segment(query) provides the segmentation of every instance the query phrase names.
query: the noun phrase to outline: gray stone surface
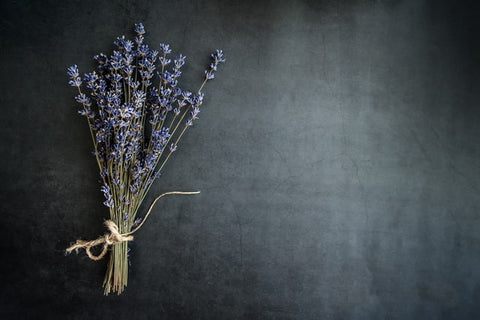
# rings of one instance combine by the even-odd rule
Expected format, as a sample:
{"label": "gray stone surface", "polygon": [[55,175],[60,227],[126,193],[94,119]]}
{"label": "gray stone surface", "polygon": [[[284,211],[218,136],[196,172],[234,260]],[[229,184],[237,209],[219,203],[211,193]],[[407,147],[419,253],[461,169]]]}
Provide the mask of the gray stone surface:
{"label": "gray stone surface", "polygon": [[[0,317],[4,319],[41,318],[78,319],[480,319],[480,210],[479,9],[468,3],[417,1],[311,1],[2,1],[0,66],[2,95],[0,188],[1,230]],[[171,197],[161,202],[132,245],[130,281],[125,295],[104,297],[101,286],[107,261],[91,262],[84,254],[64,256],[63,249],[76,238],[93,238],[103,233],[102,222],[106,216],[85,120],[75,114],[74,90],[68,86],[65,68],[75,62],[84,73],[93,68],[92,54],[110,51],[115,36],[130,35],[135,22],[145,23],[148,44],[167,43],[188,57],[182,84],[194,90],[199,86],[210,51],[223,48],[228,60],[205,90],[206,100],[200,119],[186,137],[146,202],[150,202],[156,194],[171,190],[202,190],[201,196]]]}

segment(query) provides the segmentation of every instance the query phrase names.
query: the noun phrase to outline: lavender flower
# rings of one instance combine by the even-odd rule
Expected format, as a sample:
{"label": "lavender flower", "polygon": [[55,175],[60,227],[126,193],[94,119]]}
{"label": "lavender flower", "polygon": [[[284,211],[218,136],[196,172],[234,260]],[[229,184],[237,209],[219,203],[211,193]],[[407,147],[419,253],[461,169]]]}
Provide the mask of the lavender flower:
{"label": "lavender flower", "polygon": [[102,185],[101,191],[103,192],[106,199],[106,200],[103,204],[106,206],[110,208],[113,208],[114,206],[114,201],[110,193],[110,189],[108,185],[104,185],[103,187]]}
{"label": "lavender flower", "polygon": [[195,106],[193,108],[192,106],[190,113],[192,117],[192,118],[197,119],[197,116],[200,111],[200,108]]}
{"label": "lavender flower", "polygon": [[75,78],[79,76],[78,66],[76,65],[74,65],[68,68],[67,69],[67,74],[68,74],[70,78]]}
{"label": "lavender flower", "polygon": [[70,66],[72,67],[67,68],[67,74],[68,74],[70,78],[69,85],[78,87],[81,85],[82,81],[80,77],[79,76],[78,68],[77,65]]}
{"label": "lavender flower", "polygon": [[136,218],[132,225],[132,227],[136,227],[137,226],[142,222],[142,218],[138,217],[140,218]]}
{"label": "lavender flower", "polygon": [[223,51],[217,49],[216,52],[211,54],[211,56],[214,60],[214,62],[217,66],[218,64],[219,63],[224,63],[226,61],[223,57]]}
{"label": "lavender flower", "polygon": [[165,55],[170,53],[171,51],[169,47],[169,44],[165,44],[161,43],[160,45],[160,49],[163,54]]}
{"label": "lavender flower", "polygon": [[178,58],[174,60],[174,64],[176,69],[180,69],[184,64],[185,63],[185,59],[186,57],[181,54],[177,57]]}
{"label": "lavender flower", "polygon": [[134,42],[130,40],[127,40],[123,42],[123,47],[126,52],[130,52],[133,48]]}
{"label": "lavender flower", "polygon": [[219,63],[223,63],[226,61],[223,56],[223,51],[221,50],[216,50],[216,52],[212,53],[211,56],[213,60],[213,61],[210,65],[210,69],[205,70],[205,78],[204,82],[200,88],[199,93],[203,87],[208,80],[211,80],[215,78],[215,73],[219,64]]}
{"label": "lavender flower", "polygon": [[75,99],[76,101],[86,106],[90,106],[91,105],[91,101],[89,97],[88,97],[83,93],[80,94],[75,97]]}
{"label": "lavender flower", "polygon": [[171,60],[172,59],[163,58],[165,57],[160,57],[159,60],[162,66],[164,67],[169,64],[170,64]]}
{"label": "lavender flower", "polygon": [[209,80],[214,79],[214,73],[213,71],[209,71],[205,70],[206,79]]}
{"label": "lavender flower", "polygon": [[145,34],[145,30],[143,24],[141,23],[137,23],[139,24],[135,24],[135,31],[138,35],[142,35]]}

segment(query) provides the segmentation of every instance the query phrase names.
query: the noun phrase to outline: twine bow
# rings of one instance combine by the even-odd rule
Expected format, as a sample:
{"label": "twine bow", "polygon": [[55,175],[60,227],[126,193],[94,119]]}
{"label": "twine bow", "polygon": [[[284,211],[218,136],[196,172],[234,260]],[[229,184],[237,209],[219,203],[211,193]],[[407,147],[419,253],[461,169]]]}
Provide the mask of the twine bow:
{"label": "twine bow", "polygon": [[[108,220],[104,223],[110,232],[94,240],[89,241],[81,240],[76,240],[76,243],[66,249],[66,253],[70,253],[74,250],[79,251],[77,250],[84,247],[88,257],[92,260],[97,261],[103,258],[108,251],[108,247],[116,243],[127,241],[131,241],[135,238],[131,235],[139,230],[148,217],[154,206],[157,201],[161,198],[166,195],[173,194],[179,194],[186,195],[197,194],[201,191],[192,192],[170,191],[162,194],[155,199],[150,206],[144,218],[140,224],[130,232],[121,234],[116,223],[111,220]],[[92,254],[91,248],[99,245],[103,243],[103,248],[101,252],[97,255]]]}

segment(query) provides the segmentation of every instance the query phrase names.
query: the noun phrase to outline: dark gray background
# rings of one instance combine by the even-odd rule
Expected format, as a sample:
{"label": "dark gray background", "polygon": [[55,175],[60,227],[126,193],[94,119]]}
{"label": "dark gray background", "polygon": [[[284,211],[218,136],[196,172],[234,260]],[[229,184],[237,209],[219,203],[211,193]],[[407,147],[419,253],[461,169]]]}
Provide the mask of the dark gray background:
{"label": "dark gray background", "polygon": [[[1,1],[1,41],[1,227],[0,318],[128,319],[480,319],[480,208],[479,9],[466,2],[410,1],[81,1]],[[130,282],[124,295],[104,297],[101,285],[107,261],[91,262],[84,254],[64,256],[63,250],[77,238],[92,239],[104,233],[102,223],[106,216],[85,120],[76,114],[75,90],[67,85],[66,67],[76,63],[83,73],[93,69],[92,55],[111,51],[114,38],[122,34],[132,36],[133,24],[144,22],[147,42],[155,46],[164,41],[188,57],[182,85],[196,91],[211,50],[222,48],[228,60],[205,90],[206,101],[199,121],[187,135],[146,201],[147,205],[159,193],[172,190],[202,190],[199,195],[164,198],[132,244]]]}

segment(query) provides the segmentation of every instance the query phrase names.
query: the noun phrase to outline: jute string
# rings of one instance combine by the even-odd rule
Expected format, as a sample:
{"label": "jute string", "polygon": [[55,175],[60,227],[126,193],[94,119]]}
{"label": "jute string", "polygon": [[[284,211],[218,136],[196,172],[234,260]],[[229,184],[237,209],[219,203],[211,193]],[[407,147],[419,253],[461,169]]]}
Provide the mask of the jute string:
{"label": "jute string", "polygon": [[[108,250],[109,246],[113,245],[113,244],[127,241],[131,241],[135,238],[131,235],[140,229],[148,217],[157,201],[164,196],[173,194],[188,195],[197,194],[201,191],[192,192],[173,191],[167,192],[160,195],[154,199],[141,223],[130,232],[121,234],[116,223],[111,220],[108,220],[104,223],[110,232],[94,240],[89,241],[81,240],[76,240],[76,243],[66,249],[66,253],[70,253],[75,249],[77,253],[79,249],[84,248],[89,258],[93,260],[97,261],[103,258],[106,254]],[[97,255],[95,255],[91,252],[91,248],[97,246],[103,244],[103,248],[101,252]]]}

